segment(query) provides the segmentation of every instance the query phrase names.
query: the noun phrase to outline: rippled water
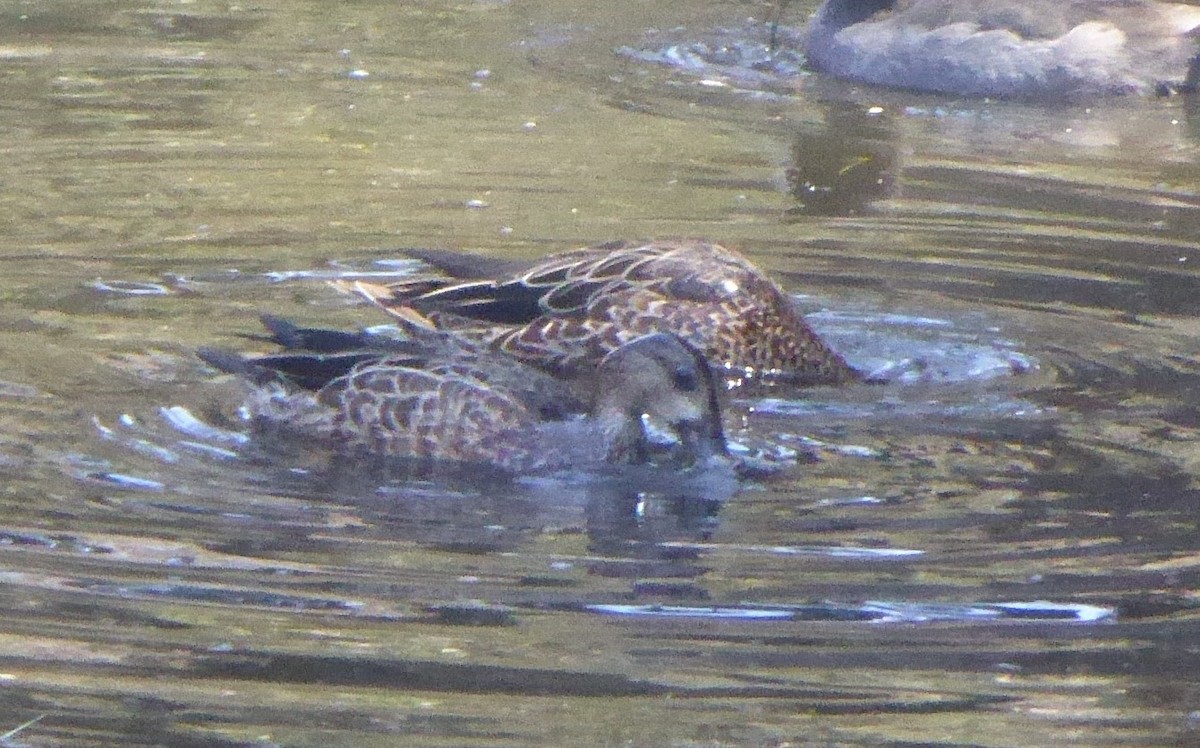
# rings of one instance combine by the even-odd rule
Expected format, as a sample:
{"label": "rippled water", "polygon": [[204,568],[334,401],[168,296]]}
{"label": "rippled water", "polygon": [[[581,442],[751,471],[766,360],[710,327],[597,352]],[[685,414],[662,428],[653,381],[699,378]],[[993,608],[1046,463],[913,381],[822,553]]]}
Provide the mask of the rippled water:
{"label": "rippled water", "polygon": [[[235,5],[199,3],[0,3],[4,231],[0,238],[0,579],[7,613],[0,624],[0,735],[26,745],[1194,745],[1200,728],[1196,595],[1200,573],[1196,316],[1200,306],[1197,120],[1188,100],[1127,100],[1053,109],[855,88],[798,72],[787,50],[757,63],[770,6],[744,3],[429,2]],[[696,234],[739,247],[796,293],[815,326],[855,363],[892,383],[828,390],[732,393],[730,434],[739,446],[784,461],[782,473],[737,485],[624,486],[566,475],[481,484],[463,475],[416,478],[327,465],[320,455],[273,452],[238,435],[237,388],[193,357],[198,344],[251,348],[260,311],[345,327],[385,321],[321,282],[332,277],[413,273],[399,247],[438,245],[521,259],[607,239]],[[784,26],[801,22],[810,3],[789,7]]]}

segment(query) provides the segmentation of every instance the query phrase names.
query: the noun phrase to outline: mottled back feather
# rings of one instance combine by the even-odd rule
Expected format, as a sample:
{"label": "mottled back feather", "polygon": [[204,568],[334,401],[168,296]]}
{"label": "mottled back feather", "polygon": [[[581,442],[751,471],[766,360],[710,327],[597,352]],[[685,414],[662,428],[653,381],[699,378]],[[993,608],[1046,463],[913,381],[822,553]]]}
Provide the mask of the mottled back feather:
{"label": "mottled back feather", "polygon": [[858,379],[859,375],[806,324],[791,298],[743,257],[720,246],[697,240],[597,246],[561,253],[508,277],[460,283],[448,278],[435,290],[429,290],[429,280],[404,281],[384,287],[359,284],[358,291],[383,307],[417,308],[437,326],[455,331],[556,373],[573,375],[578,367],[596,363],[602,356],[638,336],[656,332],[673,332],[702,350],[712,363],[740,375],[761,376],[803,385],[841,383]]}
{"label": "mottled back feather", "polygon": [[[404,341],[416,347],[427,343],[426,355],[389,355],[378,350],[348,354],[286,353],[251,359],[219,350],[202,349],[199,356],[217,368],[239,375],[255,386],[248,404],[261,433],[305,437],[342,452],[441,462],[488,464],[510,472],[588,465],[604,461],[645,461],[654,450],[643,427],[643,418],[678,435],[679,449],[672,452],[690,461],[725,453],[718,401],[708,364],[700,353],[673,335],[643,336],[603,357],[589,382],[589,418],[582,417],[582,405],[574,399],[559,406],[564,412],[551,415],[538,406],[551,390],[532,395],[530,382],[562,384],[511,357],[435,328],[415,312],[396,312],[412,336]],[[365,355],[312,392],[296,387],[296,369],[303,360],[332,364],[352,361],[353,355]],[[312,386],[318,367],[304,373],[303,384]],[[282,337],[294,344],[302,338],[289,334]]]}

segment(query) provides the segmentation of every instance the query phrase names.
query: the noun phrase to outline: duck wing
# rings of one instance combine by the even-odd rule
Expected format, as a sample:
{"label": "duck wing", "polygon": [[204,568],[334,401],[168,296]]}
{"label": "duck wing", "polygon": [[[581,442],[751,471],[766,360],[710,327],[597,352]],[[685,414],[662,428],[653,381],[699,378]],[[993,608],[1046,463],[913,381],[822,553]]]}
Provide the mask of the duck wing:
{"label": "duck wing", "polygon": [[201,348],[196,353],[202,360],[221,371],[239,376],[260,387],[272,384],[278,384],[315,392],[325,387],[335,380],[348,374],[357,366],[367,362],[379,360],[380,352],[360,351],[327,354],[313,353],[285,353],[249,358],[228,350],[216,348]]}
{"label": "duck wing", "polygon": [[[402,304],[426,313],[452,314],[478,322],[503,325],[525,325],[545,314],[568,315],[584,313],[590,300],[598,293],[610,289],[613,283],[621,283],[629,269],[650,259],[659,253],[650,245],[635,246],[620,243],[602,245],[557,254],[540,262],[514,270],[513,264],[449,253],[453,260],[439,252],[429,262],[452,275],[449,279],[413,279],[376,287],[372,300],[384,306]],[[483,279],[477,267],[467,271],[461,266],[487,262],[505,271]],[[425,261],[428,255],[421,253],[419,257]]]}
{"label": "duck wing", "polygon": [[199,356],[217,369],[240,376],[259,385],[275,382],[315,392],[357,369],[385,362],[390,366],[470,379],[513,396],[541,420],[561,420],[587,411],[587,401],[568,383],[485,344],[450,331],[435,328],[427,318],[409,309],[398,306],[391,310],[399,328],[390,334],[303,327],[270,314],[261,318],[270,335],[261,336],[285,348],[285,352],[252,358],[215,348],[200,349]]}
{"label": "duck wing", "polygon": [[519,400],[480,380],[454,372],[429,371],[410,368],[400,360],[386,358],[355,367],[347,376],[337,379],[319,393],[317,401],[333,411],[332,426],[335,435],[346,444],[363,448],[372,453],[402,457],[472,463],[489,463],[504,467],[511,465],[521,452],[519,434],[535,429],[538,420]]}

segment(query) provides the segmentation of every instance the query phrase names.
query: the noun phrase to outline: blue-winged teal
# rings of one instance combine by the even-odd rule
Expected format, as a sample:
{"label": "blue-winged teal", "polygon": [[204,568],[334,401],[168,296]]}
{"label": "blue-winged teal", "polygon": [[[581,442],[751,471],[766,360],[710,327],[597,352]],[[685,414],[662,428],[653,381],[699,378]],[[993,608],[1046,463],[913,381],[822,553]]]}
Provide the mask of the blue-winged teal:
{"label": "blue-winged teal", "polygon": [[418,313],[400,313],[405,336],[390,343],[372,336],[369,350],[341,351],[354,346],[353,334],[299,329],[266,317],[273,338],[289,347],[333,351],[310,353],[291,352],[251,359],[223,350],[201,349],[200,357],[220,370],[240,375],[253,385],[248,405],[256,426],[267,433],[284,433],[345,452],[433,461],[485,465],[517,473],[573,468],[587,469],[603,463],[641,462],[660,457],[674,465],[701,463],[726,453],[713,374],[701,354],[672,334],[647,334],[606,354],[590,379],[575,382],[574,389],[538,370],[455,335],[434,331]]}
{"label": "blue-winged teal", "polygon": [[1067,98],[1110,94],[1165,92],[1178,87],[1195,87],[1196,30],[1200,25],[1200,7],[1149,0],[825,0],[805,29],[804,51],[811,67],[840,77],[887,86],[974,96],[1038,98]]}
{"label": "blue-winged teal", "polygon": [[670,240],[636,244],[609,244],[557,254],[524,269],[512,270],[504,263],[464,254],[423,250],[409,252],[453,277],[424,278],[390,284],[342,283],[341,288],[356,291],[387,310],[415,308],[441,327],[485,342],[493,348],[560,375],[573,376],[630,340],[656,331],[676,334],[698,349],[733,380],[758,378],[804,385],[845,383],[861,377],[806,324],[792,299],[741,255],[715,244],[698,240]]}

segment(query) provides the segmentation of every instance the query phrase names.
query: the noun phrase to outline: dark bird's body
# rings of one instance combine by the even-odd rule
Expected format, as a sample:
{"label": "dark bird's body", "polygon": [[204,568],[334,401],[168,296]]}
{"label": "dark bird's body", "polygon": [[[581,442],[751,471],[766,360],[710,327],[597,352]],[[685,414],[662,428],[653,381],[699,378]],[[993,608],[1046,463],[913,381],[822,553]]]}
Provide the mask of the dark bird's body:
{"label": "dark bird's body", "polygon": [[836,76],[891,87],[973,96],[1060,100],[1119,94],[1149,94],[1194,89],[1197,82],[1197,37],[1200,26],[1200,7],[1152,0],[825,0],[805,29],[804,51],[811,67]]}

